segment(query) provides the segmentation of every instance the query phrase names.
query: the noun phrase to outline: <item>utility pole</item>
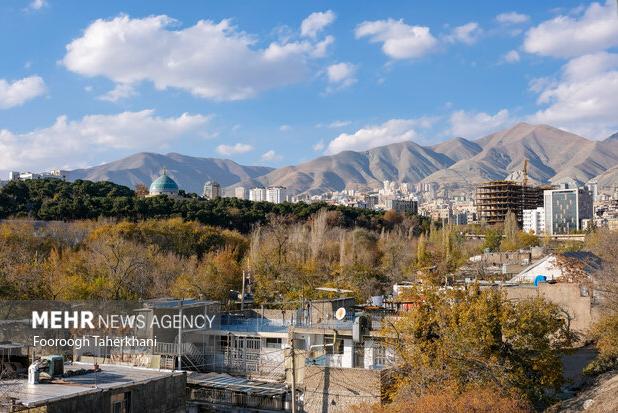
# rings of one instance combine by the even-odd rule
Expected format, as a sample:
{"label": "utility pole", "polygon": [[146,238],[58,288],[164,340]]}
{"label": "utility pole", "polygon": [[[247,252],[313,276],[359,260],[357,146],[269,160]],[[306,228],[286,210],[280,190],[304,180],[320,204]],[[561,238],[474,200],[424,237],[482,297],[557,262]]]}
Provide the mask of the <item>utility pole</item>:
{"label": "utility pole", "polygon": [[243,269],[242,276],[242,280],[241,299],[241,312],[245,311],[244,310],[245,293],[246,275],[244,270]]}
{"label": "utility pole", "polygon": [[183,303],[184,299],[181,299],[179,306],[179,309],[180,321],[178,329],[178,346],[177,355],[178,359],[177,364],[178,366],[178,370],[182,370],[182,348],[181,350],[182,344],[182,329],[183,307]]}
{"label": "utility pole", "polygon": [[294,334],[294,330],[292,325],[290,328],[290,353],[291,357],[292,377],[292,386],[291,390],[292,402],[292,408],[291,412],[296,413],[296,376],[295,357]]}

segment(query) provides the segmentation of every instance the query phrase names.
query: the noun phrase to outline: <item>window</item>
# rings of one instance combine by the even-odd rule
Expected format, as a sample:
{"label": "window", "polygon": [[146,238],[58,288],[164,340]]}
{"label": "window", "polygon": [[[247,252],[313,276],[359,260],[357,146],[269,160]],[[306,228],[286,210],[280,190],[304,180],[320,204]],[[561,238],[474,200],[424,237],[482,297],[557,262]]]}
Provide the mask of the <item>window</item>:
{"label": "window", "polygon": [[386,353],[386,349],[382,343],[378,343],[374,342],[374,365],[377,366],[385,366],[387,363]]}
{"label": "window", "polygon": [[282,341],[282,339],[280,338],[266,338],[265,341],[265,347],[268,348],[272,348],[281,349]]}
{"label": "window", "polygon": [[344,343],[342,339],[337,337],[336,340],[334,335],[324,335],[324,347],[326,354],[343,354],[344,350]]}
{"label": "window", "polygon": [[131,413],[131,391],[128,392],[120,393],[112,395],[111,401],[112,409],[112,413]]}
{"label": "window", "polygon": [[257,350],[259,351],[261,347],[261,342],[260,338],[248,337],[245,340],[245,345],[247,350]]}

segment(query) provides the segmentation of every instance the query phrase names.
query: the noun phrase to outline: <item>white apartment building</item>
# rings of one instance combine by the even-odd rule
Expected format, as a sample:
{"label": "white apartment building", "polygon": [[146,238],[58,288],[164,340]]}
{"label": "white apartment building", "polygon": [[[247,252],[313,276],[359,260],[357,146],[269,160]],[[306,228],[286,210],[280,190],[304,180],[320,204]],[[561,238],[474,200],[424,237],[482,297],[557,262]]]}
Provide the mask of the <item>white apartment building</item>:
{"label": "white apartment building", "polygon": [[267,201],[267,190],[264,188],[257,188],[257,187],[249,190],[249,200],[251,201],[258,202],[262,202]]}
{"label": "white apartment building", "polygon": [[50,178],[59,179],[63,178],[61,170],[51,170],[53,171],[38,173],[29,172],[9,171],[9,180],[23,180],[44,179],[48,179]]}
{"label": "white apartment building", "polygon": [[242,187],[236,187],[234,190],[234,197],[235,197],[239,199],[247,199],[247,193],[246,188]]}
{"label": "white apartment building", "polygon": [[545,233],[545,211],[544,207],[539,207],[535,209],[531,209],[523,210],[523,231],[527,233],[532,233],[538,235]]}
{"label": "white apartment building", "polygon": [[203,190],[203,197],[207,199],[214,199],[219,198],[222,196],[222,192],[221,187],[219,183],[215,181],[209,181],[205,183]]}
{"label": "white apartment building", "polygon": [[286,201],[287,192],[285,187],[279,186],[274,186],[266,188],[266,201],[269,202],[278,204]]}

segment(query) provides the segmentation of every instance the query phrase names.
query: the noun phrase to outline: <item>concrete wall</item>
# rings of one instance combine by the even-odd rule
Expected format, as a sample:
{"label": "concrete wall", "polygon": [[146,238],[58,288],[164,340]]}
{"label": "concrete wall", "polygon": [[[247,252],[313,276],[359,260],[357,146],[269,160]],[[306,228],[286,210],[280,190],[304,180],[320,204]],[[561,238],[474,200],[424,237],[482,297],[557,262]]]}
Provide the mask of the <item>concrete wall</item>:
{"label": "concrete wall", "polygon": [[111,402],[112,395],[131,391],[132,413],[184,413],[186,408],[186,375],[173,375],[152,380],[148,383],[129,385],[120,389],[102,389],[98,392],[47,403],[47,413],[81,412],[96,413],[108,413],[112,411]]}
{"label": "concrete wall", "polygon": [[538,287],[528,286],[505,287],[508,299],[521,299],[538,297],[542,297],[553,303],[558,305],[569,314],[571,326],[572,330],[581,334],[585,334],[589,331],[591,326],[596,319],[596,312],[593,306],[593,301],[592,292],[583,287],[578,283],[557,283],[553,284],[545,283],[539,283]]}
{"label": "concrete wall", "polygon": [[350,368],[334,368],[315,366],[307,366],[305,370],[304,391],[304,411],[308,413],[347,413],[352,406],[364,403],[379,403],[381,399],[382,382],[381,377],[381,371]]}

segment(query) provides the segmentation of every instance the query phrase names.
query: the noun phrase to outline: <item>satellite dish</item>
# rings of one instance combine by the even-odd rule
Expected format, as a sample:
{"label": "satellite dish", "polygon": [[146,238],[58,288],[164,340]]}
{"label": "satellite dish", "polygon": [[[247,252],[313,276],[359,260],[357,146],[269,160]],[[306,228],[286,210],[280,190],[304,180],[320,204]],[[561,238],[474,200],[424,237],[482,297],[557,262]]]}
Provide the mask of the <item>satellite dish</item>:
{"label": "satellite dish", "polygon": [[346,311],[345,308],[341,307],[336,311],[335,316],[335,318],[338,320],[342,320],[344,319],[346,315]]}

